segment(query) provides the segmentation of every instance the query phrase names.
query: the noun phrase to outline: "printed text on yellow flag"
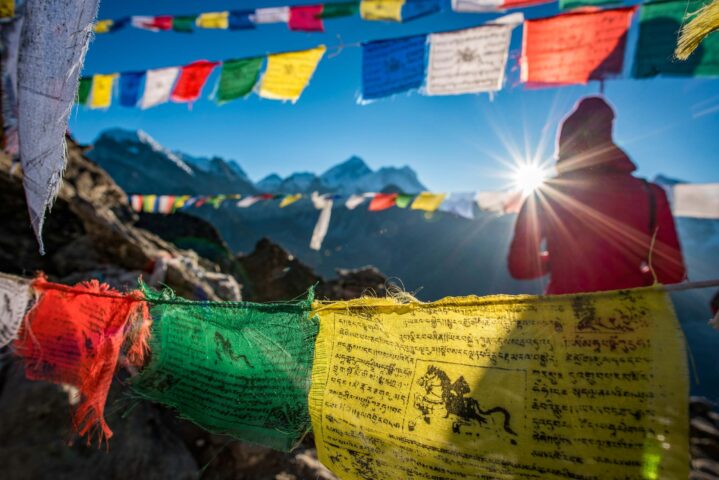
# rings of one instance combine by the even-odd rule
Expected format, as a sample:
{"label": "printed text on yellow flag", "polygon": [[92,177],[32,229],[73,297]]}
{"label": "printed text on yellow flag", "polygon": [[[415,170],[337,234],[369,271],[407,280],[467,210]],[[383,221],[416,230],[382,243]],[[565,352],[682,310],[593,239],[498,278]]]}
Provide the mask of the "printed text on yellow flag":
{"label": "printed text on yellow flag", "polygon": [[402,304],[390,299],[368,299],[315,305],[321,320],[309,403],[320,460],[343,480],[427,478],[456,479],[538,478],[545,479],[679,479],[688,477],[688,386],[683,337],[666,294],[656,289],[554,297],[509,296],[452,298],[429,304]]}

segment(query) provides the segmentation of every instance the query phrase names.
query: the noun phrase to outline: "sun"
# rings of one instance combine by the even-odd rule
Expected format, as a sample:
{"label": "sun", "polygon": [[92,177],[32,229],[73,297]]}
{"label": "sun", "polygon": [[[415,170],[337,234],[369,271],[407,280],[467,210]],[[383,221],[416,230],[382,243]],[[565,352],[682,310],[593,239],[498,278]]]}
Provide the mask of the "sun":
{"label": "sun", "polygon": [[535,163],[523,163],[516,166],[513,170],[512,177],[512,181],[514,188],[521,191],[525,196],[530,194],[542,186],[547,178],[549,172],[539,164]]}

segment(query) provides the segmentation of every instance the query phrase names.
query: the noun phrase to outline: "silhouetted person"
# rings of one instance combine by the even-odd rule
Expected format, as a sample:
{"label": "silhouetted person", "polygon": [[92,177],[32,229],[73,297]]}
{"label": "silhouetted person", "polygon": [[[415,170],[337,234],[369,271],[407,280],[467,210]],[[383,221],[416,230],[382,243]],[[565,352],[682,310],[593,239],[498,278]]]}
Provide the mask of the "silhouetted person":
{"label": "silhouetted person", "polygon": [[531,279],[551,274],[547,294],[560,294],[630,288],[650,285],[656,281],[666,284],[680,282],[685,276],[685,269],[674,221],[666,195],[661,187],[631,176],[636,167],[624,152],[613,143],[612,134],[614,111],[601,97],[586,97],[578,102],[573,111],[563,120],[558,137],[556,167],[559,175],[550,180],[525,201],[518,216],[509,255],[509,271],[516,279]]}

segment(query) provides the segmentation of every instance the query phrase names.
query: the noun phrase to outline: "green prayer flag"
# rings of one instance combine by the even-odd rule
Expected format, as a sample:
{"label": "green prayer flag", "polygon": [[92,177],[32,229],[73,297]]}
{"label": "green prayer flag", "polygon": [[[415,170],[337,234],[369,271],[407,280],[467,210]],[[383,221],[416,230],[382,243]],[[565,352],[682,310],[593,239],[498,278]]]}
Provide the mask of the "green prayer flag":
{"label": "green prayer flag", "polygon": [[243,97],[251,92],[258,79],[263,59],[262,57],[253,58],[225,61],[222,67],[216,99],[221,103],[226,102]]}
{"label": "green prayer flag", "polygon": [[319,17],[323,19],[328,18],[334,18],[358,15],[360,7],[360,1],[353,1],[351,2],[329,3],[324,4],[322,11]]}
{"label": "green prayer flag", "polygon": [[76,102],[81,105],[86,105],[89,99],[90,94],[92,86],[92,77],[84,77],[79,80],[78,87]]}
{"label": "green prayer flag", "polygon": [[639,37],[637,43],[634,63],[633,76],[637,78],[646,78],[658,75],[677,76],[714,76],[719,75],[719,35],[709,35],[685,62],[674,58],[674,53],[677,43],[680,28],[686,20],[684,15],[694,12],[711,0],[672,0],[670,1],[657,1],[643,4],[640,10]]}
{"label": "green prayer flag", "polygon": [[311,427],[308,406],[308,398],[315,341],[318,329],[317,321],[310,317],[312,290],[307,301],[271,304],[256,304],[244,302],[198,302],[175,298],[171,291],[155,292],[142,285],[143,292],[151,305],[154,324],[150,344],[152,355],[151,362],[130,384],[140,397],[173,407],[185,418],[212,432],[229,434],[241,440],[287,452],[298,444]]}
{"label": "green prayer flag", "polygon": [[177,32],[190,33],[194,31],[195,24],[197,16],[178,16],[173,18],[172,25],[172,29]]}
{"label": "green prayer flag", "polygon": [[621,4],[621,2],[614,0],[559,0],[559,6],[560,10],[567,10],[580,7],[595,6],[603,6],[609,4]]}
{"label": "green prayer flag", "polygon": [[414,195],[404,194],[399,194],[396,199],[395,202],[396,207],[403,208],[407,208],[410,204],[412,201],[414,197]]}

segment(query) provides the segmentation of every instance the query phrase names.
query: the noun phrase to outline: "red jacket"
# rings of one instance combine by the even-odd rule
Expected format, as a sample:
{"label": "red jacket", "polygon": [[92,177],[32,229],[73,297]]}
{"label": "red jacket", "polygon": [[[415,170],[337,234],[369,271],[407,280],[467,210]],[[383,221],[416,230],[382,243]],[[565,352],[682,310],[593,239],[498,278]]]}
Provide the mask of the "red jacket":
{"label": "red jacket", "polygon": [[[599,129],[601,135],[590,135],[592,139],[602,137],[601,145],[588,145],[586,123],[580,135],[576,134],[577,126],[570,124],[576,120],[570,116],[564,123],[559,141],[558,177],[548,182],[525,201],[518,216],[509,254],[509,269],[512,276],[519,279],[531,279],[551,274],[546,294],[561,294],[630,288],[650,285],[655,282],[649,263],[659,283],[668,284],[680,282],[685,278],[685,269],[675,225],[666,195],[662,188],[632,176],[635,166],[620,149],[607,140],[606,131]],[[607,112],[594,110],[592,121]],[[602,128],[611,130],[611,119]],[[655,230],[654,247],[650,248]],[[590,125],[589,130],[598,128]]]}

